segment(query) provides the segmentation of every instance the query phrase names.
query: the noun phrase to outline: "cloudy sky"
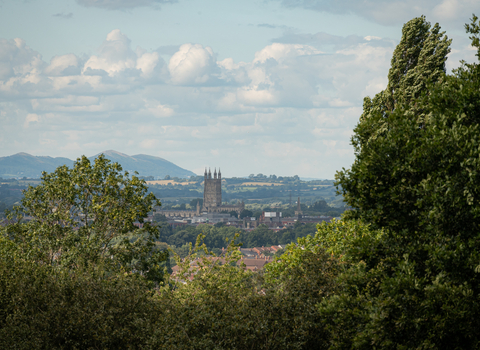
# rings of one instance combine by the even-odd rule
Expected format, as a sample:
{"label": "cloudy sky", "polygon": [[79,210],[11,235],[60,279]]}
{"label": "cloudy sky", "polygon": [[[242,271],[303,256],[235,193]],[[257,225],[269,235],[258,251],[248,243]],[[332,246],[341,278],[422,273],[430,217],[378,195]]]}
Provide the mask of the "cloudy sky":
{"label": "cloudy sky", "polygon": [[371,96],[384,89],[392,52],[400,38],[403,23],[422,14],[432,23],[439,22],[453,42],[447,69],[457,68],[460,58],[473,63],[475,56],[463,27],[473,13],[480,14],[480,0],[179,0],[0,0],[0,157],[25,152],[35,155],[63,156],[74,159],[83,154],[90,156],[106,150],[115,150],[129,155],[146,154],[162,157],[194,172],[202,173],[205,166],[221,167],[223,175],[229,177],[260,173],[331,179],[337,170],[350,166],[354,158],[349,139],[361,113],[363,96]]}

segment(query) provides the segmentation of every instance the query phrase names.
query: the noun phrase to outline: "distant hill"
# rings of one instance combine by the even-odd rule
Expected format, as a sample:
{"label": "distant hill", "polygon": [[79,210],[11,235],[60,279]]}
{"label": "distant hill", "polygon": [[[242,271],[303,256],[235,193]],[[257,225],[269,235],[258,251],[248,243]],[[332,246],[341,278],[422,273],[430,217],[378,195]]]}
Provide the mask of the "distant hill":
{"label": "distant hill", "polygon": [[[162,158],[142,154],[131,156],[112,150],[107,151],[101,152],[109,159],[120,164],[124,170],[132,173],[136,171],[142,176],[151,176],[163,178],[167,175],[173,177],[186,178],[192,176],[196,176],[196,174],[188,170],[182,168]],[[92,162],[99,154],[89,158]]]}
{"label": "distant hill", "polygon": [[[102,152],[109,159],[114,162],[118,162],[124,170],[132,173],[136,171],[142,176],[151,176],[163,178],[167,175],[174,177],[184,178],[197,175],[192,172],[182,168],[162,158],[142,154],[133,156],[129,156],[125,154],[111,150]],[[16,178],[21,177],[40,178],[42,171],[51,172],[55,170],[58,166],[65,165],[71,167],[74,161],[67,158],[42,156],[35,156],[25,153],[18,153],[14,155],[5,157],[0,157],[0,177],[7,178]],[[99,154],[89,158],[92,162]]]}
{"label": "distant hill", "polygon": [[14,155],[5,157],[0,157],[0,177],[7,178],[15,177],[16,178],[21,177],[40,178],[42,171],[51,172],[55,170],[59,166],[66,165],[70,167],[73,165],[73,161],[67,158],[62,158],[60,157],[54,158],[47,156],[35,156],[25,153],[18,153]]}

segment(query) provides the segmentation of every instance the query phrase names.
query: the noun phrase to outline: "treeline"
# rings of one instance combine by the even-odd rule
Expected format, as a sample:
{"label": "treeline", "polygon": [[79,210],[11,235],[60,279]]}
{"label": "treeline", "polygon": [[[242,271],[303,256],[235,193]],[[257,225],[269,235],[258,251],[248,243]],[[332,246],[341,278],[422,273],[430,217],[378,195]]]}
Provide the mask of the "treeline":
{"label": "treeline", "polygon": [[[304,224],[297,222],[294,226],[286,228],[277,232],[270,229],[265,225],[261,225],[249,232],[237,228],[220,225],[215,225],[201,224],[195,227],[193,226],[179,227],[173,230],[169,225],[161,225],[159,239],[159,241],[164,242],[173,247],[175,251],[180,252],[182,258],[186,256],[185,245],[191,244],[195,244],[199,235],[204,235],[205,237],[203,241],[208,248],[218,254],[221,253],[221,249],[227,247],[229,243],[235,238],[235,242],[243,248],[248,248],[277,245],[286,245],[296,241],[299,238],[315,234],[316,230],[316,223],[310,223]],[[183,247],[182,250],[177,249]]]}
{"label": "treeline", "polygon": [[[348,207],[344,204],[343,206],[337,207],[329,205],[325,200],[322,199],[317,201],[310,205],[305,204],[301,202],[300,208],[304,216],[322,216],[339,217]],[[264,212],[272,212],[281,211],[283,217],[291,217],[295,216],[295,212],[297,209],[296,205],[286,209],[280,209],[274,207],[264,206],[261,211],[257,210],[248,210],[253,215],[244,215],[247,216],[252,216],[258,218]]]}

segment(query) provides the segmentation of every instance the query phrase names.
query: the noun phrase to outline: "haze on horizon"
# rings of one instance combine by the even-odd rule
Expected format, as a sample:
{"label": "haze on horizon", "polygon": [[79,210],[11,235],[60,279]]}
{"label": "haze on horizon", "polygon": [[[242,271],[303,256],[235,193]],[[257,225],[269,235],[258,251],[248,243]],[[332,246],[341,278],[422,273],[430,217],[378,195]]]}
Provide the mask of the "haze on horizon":
{"label": "haze on horizon", "polygon": [[473,0],[394,0],[342,1],[247,0],[240,2],[204,0],[40,0],[22,1],[6,0],[0,3],[0,157],[22,152],[40,156],[64,157],[74,159],[82,155],[90,156],[110,149],[130,155],[146,154],[160,157],[201,175],[205,166],[219,166],[228,177],[257,173],[332,179],[336,170],[350,167],[354,159],[350,138],[361,113],[363,97],[374,95],[385,88],[392,52],[399,40],[403,23],[422,14],[433,24],[438,22],[454,41],[447,65],[449,71],[458,66],[460,57],[472,62],[475,58],[464,25],[474,13],[480,14],[480,2]]}

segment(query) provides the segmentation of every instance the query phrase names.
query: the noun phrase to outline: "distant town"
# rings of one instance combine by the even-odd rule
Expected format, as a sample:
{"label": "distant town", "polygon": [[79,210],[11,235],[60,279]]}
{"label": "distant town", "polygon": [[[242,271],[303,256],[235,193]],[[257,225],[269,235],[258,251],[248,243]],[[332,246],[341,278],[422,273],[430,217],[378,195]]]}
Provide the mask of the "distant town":
{"label": "distant town", "polygon": [[[139,175],[146,183],[149,189],[161,202],[161,206],[155,207],[144,221],[135,223],[140,229],[148,222],[159,227],[160,237],[157,244],[159,249],[171,249],[181,257],[187,256],[189,244],[194,244],[198,235],[208,233],[205,238],[205,243],[217,256],[221,256],[228,242],[237,234],[237,243],[242,245],[241,253],[247,261],[246,265],[248,269],[260,269],[276,255],[280,255],[286,245],[301,237],[315,233],[317,223],[330,222],[332,218],[339,217],[345,209],[342,197],[337,195],[334,180],[316,180],[304,181],[298,176],[284,176],[253,174],[242,178],[222,176],[221,168],[206,168],[203,175],[192,175],[183,177],[166,175],[162,178],[151,175]],[[22,176],[11,176],[7,178],[0,178],[0,219],[3,225],[7,224],[4,213],[20,203],[23,189],[40,184],[41,179]],[[23,160],[36,162],[39,158],[20,153]],[[120,157],[130,157],[125,155],[109,152],[114,162]],[[170,266],[175,267],[175,260],[170,258]],[[27,170],[31,175],[35,172]]]}
{"label": "distant town", "polygon": [[[213,175],[211,169],[205,169],[203,179],[195,178],[196,181],[203,180],[203,198],[192,199],[189,204],[184,203],[172,205],[172,201],[163,207],[155,208],[155,215],[163,216],[168,224],[174,227],[206,223],[211,224],[221,224],[246,230],[252,230],[260,225],[264,225],[273,230],[277,231],[293,225],[297,222],[304,223],[316,223],[324,221],[330,221],[331,215],[338,216],[344,208],[336,208],[328,205],[322,198],[310,206],[302,205],[300,196],[296,197],[292,204],[292,193],[305,195],[310,201],[316,191],[326,185],[318,184],[314,187],[306,185],[302,192],[302,183],[295,177],[293,188],[285,189],[278,188],[289,184],[290,177],[285,180],[272,176],[268,178],[260,174],[256,176],[251,176],[248,181],[237,182],[236,179],[222,179],[221,171],[214,169]],[[276,196],[264,198],[264,206],[255,201],[262,202],[262,199],[247,199],[250,203],[245,206],[245,198],[232,200],[228,203],[222,201],[222,186],[230,189],[230,198],[236,189],[241,194],[241,188],[245,188],[243,192],[252,193],[252,188],[256,194],[262,193],[264,197],[269,188],[271,193]],[[177,180],[153,181],[148,183],[168,187],[163,191],[167,191],[176,184],[195,187],[196,183],[191,179],[187,182],[181,182]],[[288,196],[288,204],[286,198],[282,198],[282,189]],[[162,187],[155,192],[161,195]],[[195,188],[187,190],[195,192]],[[152,213],[151,221],[155,220]],[[295,185],[295,179],[300,183]]]}

